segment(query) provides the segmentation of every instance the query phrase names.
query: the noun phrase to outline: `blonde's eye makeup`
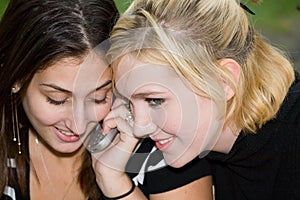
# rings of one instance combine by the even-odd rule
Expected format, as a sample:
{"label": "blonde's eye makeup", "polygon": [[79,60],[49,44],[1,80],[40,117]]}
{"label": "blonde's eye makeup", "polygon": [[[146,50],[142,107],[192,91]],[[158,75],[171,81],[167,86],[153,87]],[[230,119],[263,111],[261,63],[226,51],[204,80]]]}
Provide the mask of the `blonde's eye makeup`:
{"label": "blonde's eye makeup", "polygon": [[145,101],[148,102],[149,105],[153,107],[160,106],[165,102],[165,99],[163,98],[146,98]]}

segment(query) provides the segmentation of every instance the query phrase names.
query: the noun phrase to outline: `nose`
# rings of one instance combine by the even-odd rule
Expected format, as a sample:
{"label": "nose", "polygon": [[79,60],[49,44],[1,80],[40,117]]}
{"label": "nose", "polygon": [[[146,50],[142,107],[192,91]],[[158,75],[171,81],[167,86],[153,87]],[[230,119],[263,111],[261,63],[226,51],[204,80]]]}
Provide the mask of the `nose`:
{"label": "nose", "polygon": [[84,105],[73,105],[72,110],[72,112],[69,119],[66,124],[67,124],[67,127],[73,131],[76,135],[81,135],[85,133],[87,129],[88,124],[95,121],[95,122],[98,120],[94,119],[96,120],[91,119],[91,117],[87,111]]}
{"label": "nose", "polygon": [[81,135],[85,133],[86,131],[87,124],[87,120],[84,117],[80,116],[74,116],[74,123],[73,123],[74,125],[72,130],[76,132],[75,133],[78,135]]}
{"label": "nose", "polygon": [[147,137],[155,133],[157,129],[157,128],[156,124],[154,124],[150,114],[149,112],[145,112],[145,110],[140,109],[136,108],[138,109],[134,109],[133,113],[134,121],[133,130],[133,134],[137,137],[142,138]]}

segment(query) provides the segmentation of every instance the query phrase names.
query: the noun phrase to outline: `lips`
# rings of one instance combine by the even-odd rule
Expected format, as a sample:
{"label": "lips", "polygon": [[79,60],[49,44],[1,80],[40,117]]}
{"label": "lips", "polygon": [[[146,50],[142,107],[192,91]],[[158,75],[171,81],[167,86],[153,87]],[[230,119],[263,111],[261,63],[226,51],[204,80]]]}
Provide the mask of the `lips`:
{"label": "lips", "polygon": [[56,134],[60,139],[61,140],[65,142],[76,142],[81,138],[78,135],[73,132],[67,131],[60,129],[56,128]]}
{"label": "lips", "polygon": [[172,140],[172,138],[170,138],[166,139],[157,141],[159,144],[163,145]]}
{"label": "lips", "polygon": [[155,138],[151,139],[155,141],[155,145],[156,145],[158,149],[162,150],[167,148],[172,142],[173,141],[173,137],[169,137],[171,138],[161,139],[153,139]]}
{"label": "lips", "polygon": [[58,129],[61,133],[67,136],[73,136],[76,135],[72,132],[62,130]]}

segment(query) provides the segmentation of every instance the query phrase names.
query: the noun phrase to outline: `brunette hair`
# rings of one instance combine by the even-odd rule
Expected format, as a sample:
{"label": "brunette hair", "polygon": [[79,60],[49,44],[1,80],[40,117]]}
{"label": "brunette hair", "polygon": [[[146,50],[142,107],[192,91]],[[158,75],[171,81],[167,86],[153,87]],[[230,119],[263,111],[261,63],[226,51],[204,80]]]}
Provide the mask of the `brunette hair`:
{"label": "brunette hair", "polygon": [[[80,60],[84,58],[90,51],[103,41],[108,39],[112,28],[119,15],[118,11],[113,0],[11,0],[2,18],[0,25],[0,104],[1,113],[0,118],[1,123],[0,142],[0,197],[1,197],[10,175],[7,165],[8,158],[16,158],[17,166],[18,181],[23,191],[27,191],[28,187],[26,180],[25,173],[29,160],[28,144],[22,145],[22,154],[18,155],[16,144],[12,144],[13,132],[12,112],[11,103],[11,91],[13,86],[18,80],[23,86],[16,96],[18,112],[21,118],[20,122],[20,126],[25,129],[31,126],[27,119],[22,107],[20,100],[35,73],[45,69],[61,59],[71,57]],[[86,152],[78,179],[84,194],[92,199],[99,199],[99,189],[96,184],[94,172],[92,168],[90,155]]]}

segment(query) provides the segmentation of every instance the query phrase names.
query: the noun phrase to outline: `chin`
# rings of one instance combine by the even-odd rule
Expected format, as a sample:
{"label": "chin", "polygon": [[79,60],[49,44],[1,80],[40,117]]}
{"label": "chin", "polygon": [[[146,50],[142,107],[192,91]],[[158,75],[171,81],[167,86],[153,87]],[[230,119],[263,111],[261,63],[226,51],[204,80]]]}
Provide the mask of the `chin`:
{"label": "chin", "polygon": [[172,156],[165,156],[164,154],[164,158],[167,164],[172,167],[175,168],[180,168],[187,164],[188,163],[192,160],[193,160],[193,157],[188,156],[183,154],[184,155],[181,155],[176,157]]}
{"label": "chin", "polygon": [[57,148],[56,151],[63,154],[72,154],[76,153],[83,150],[80,150],[84,148],[80,148],[83,146],[75,146],[73,143],[70,147],[69,145],[67,146],[62,146]]}
{"label": "chin", "polygon": [[166,152],[163,152],[163,155],[166,163],[170,166],[174,168],[180,168],[187,164],[196,158],[202,158],[206,156],[209,152],[210,151],[202,151],[202,154],[199,148],[189,148],[184,151],[179,152],[175,153],[173,150],[173,154],[170,154]]}
{"label": "chin", "polygon": [[189,161],[185,161],[181,159],[178,159],[178,160],[170,162],[170,163],[167,161],[166,161],[168,165],[174,168],[180,168],[187,164]]}

